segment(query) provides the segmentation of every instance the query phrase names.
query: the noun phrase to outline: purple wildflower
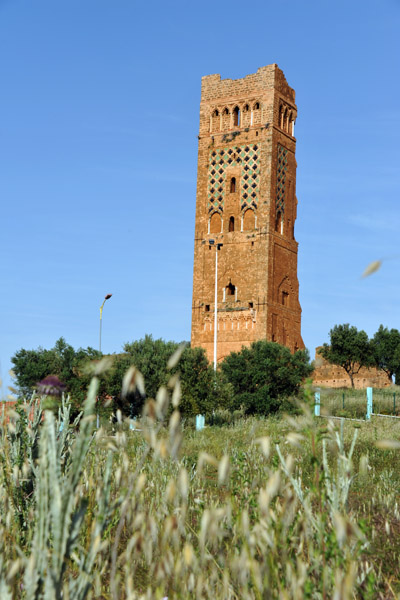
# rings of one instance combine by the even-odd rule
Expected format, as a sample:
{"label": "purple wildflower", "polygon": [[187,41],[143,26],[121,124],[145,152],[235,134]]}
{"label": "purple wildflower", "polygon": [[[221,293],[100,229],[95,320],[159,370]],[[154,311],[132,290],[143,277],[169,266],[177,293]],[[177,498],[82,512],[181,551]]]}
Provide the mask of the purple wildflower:
{"label": "purple wildflower", "polygon": [[37,389],[39,394],[44,395],[57,396],[61,396],[66,389],[66,385],[60,381],[56,375],[49,375],[37,384]]}

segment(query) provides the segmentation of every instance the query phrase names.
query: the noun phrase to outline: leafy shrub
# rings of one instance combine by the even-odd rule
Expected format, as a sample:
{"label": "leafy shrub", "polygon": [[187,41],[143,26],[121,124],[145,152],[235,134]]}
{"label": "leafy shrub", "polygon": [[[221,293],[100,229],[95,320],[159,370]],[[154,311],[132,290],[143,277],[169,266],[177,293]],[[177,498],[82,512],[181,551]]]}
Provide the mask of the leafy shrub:
{"label": "leafy shrub", "polygon": [[307,351],[298,351],[293,354],[286,347],[274,342],[257,341],[252,343],[250,347],[243,347],[241,351],[232,353],[225,358],[221,365],[221,369],[227,380],[233,387],[234,399],[234,407],[244,406],[246,414],[268,414],[277,412],[283,408],[287,410],[290,406],[290,402],[286,400],[284,408],[282,404],[283,399],[297,394],[303,380],[312,373],[312,368],[309,362],[309,356]]}
{"label": "leafy shrub", "polygon": [[[155,398],[159,387],[167,385],[169,374],[180,374],[181,396],[180,410],[185,417],[193,416],[199,413],[208,415],[217,407],[225,407],[230,405],[232,396],[232,387],[222,379],[219,374],[216,375],[207,359],[204,349],[187,347],[183,349],[180,357],[179,364],[168,370],[167,366],[171,357],[182,346],[177,343],[160,339],[155,339],[150,335],[146,335],[143,339],[124,345],[124,354],[117,356],[107,379],[107,390],[116,400],[116,405],[124,414],[135,417],[141,414],[146,397],[151,398]],[[126,395],[122,396],[122,381],[125,373],[130,366],[135,366],[143,375],[146,396],[142,394],[136,389]]]}

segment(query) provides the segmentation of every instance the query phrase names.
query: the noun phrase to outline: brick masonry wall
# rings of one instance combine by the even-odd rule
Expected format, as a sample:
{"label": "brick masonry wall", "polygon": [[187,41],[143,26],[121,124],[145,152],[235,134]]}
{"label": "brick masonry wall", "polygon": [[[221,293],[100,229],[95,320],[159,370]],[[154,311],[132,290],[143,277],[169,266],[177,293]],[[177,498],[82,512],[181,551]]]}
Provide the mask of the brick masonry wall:
{"label": "brick masonry wall", "polygon": [[[342,367],[330,364],[318,354],[318,347],[315,353],[315,369],[312,376],[314,386],[334,388],[350,388],[351,384],[350,379],[346,372]],[[358,374],[354,376],[354,384],[356,389],[362,389],[367,387],[382,388],[389,387],[391,384],[385,372],[379,369],[373,368],[361,368]]]}
{"label": "brick masonry wall", "polygon": [[[205,348],[209,359],[213,360],[215,262],[216,243],[224,244],[218,254],[218,360],[258,339],[276,340],[293,350],[304,347],[300,332],[301,312],[298,296],[297,261],[298,245],[294,237],[297,201],[295,192],[296,178],[295,140],[292,127],[297,115],[294,90],[290,88],[277,64],[259,68],[256,73],[237,80],[222,80],[218,74],[202,77],[198,158],[191,344]],[[215,241],[214,245],[209,244],[210,239]]]}

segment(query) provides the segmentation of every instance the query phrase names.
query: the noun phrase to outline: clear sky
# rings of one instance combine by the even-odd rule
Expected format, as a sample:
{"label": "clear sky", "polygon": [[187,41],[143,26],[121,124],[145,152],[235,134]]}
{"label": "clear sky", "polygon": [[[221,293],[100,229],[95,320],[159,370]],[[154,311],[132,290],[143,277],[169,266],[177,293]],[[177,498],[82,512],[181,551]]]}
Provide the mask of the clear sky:
{"label": "clear sky", "polygon": [[[193,250],[200,85],[202,75],[220,73],[222,78],[240,78],[267,64],[277,63],[296,92],[298,115],[296,126],[298,216],[295,233],[299,246],[299,274],[303,340],[313,356],[315,347],[328,340],[328,331],[334,324],[348,322],[373,334],[380,324],[400,328],[400,240],[400,142],[400,0],[349,0],[218,2],[103,0],[0,0],[0,196],[1,200],[0,271],[0,369],[6,385],[11,356],[20,348],[52,347],[61,335],[75,347],[98,346],[99,308],[105,294],[113,293],[103,312],[103,352],[120,352],[124,343],[148,334],[178,341],[190,338]],[[385,258],[381,271],[363,281],[360,276],[367,264],[377,258]]]}

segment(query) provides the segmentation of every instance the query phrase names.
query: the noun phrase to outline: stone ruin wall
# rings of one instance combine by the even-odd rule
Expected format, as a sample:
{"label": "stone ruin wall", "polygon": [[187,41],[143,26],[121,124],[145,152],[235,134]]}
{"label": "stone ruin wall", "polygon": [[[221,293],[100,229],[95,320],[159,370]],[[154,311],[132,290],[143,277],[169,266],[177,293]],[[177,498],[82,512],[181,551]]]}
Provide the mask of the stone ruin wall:
{"label": "stone ruin wall", "polygon": [[[313,385],[317,387],[342,388],[351,388],[351,384],[350,379],[346,372],[342,367],[330,364],[318,354],[318,348],[316,348],[315,357],[315,363],[316,367],[312,375],[313,381]],[[385,372],[379,369],[373,368],[367,368],[363,367],[354,377],[354,386],[358,389],[363,389],[367,387],[380,388],[390,387],[391,384]]]}

